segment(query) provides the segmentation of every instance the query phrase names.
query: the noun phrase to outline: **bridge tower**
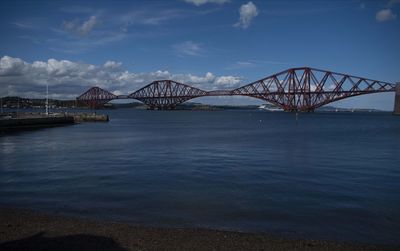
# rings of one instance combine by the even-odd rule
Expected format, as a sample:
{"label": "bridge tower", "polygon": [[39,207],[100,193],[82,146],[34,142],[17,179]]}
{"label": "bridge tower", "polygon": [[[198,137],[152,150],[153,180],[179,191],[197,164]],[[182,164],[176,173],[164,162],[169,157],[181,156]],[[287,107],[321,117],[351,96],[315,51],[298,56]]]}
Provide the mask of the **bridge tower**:
{"label": "bridge tower", "polygon": [[394,114],[396,115],[400,115],[400,82],[397,82],[395,89],[395,97],[394,110]]}

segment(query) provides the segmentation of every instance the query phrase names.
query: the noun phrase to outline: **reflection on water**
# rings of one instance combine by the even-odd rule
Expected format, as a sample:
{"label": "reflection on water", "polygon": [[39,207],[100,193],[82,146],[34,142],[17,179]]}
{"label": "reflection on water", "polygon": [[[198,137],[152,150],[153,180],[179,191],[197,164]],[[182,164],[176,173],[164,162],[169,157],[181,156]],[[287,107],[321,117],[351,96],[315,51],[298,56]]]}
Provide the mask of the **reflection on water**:
{"label": "reflection on water", "polygon": [[270,232],[298,237],[334,239],[384,243],[399,243],[397,238],[400,234],[400,168],[400,118],[386,114],[300,114],[297,123],[294,114],[256,111],[226,111],[204,112],[176,111],[141,111],[122,109],[108,112],[111,118],[110,123],[86,123],[73,126],[47,129],[0,136],[0,204],[5,205],[30,208],[43,211],[160,226],[204,227],[233,230]]}

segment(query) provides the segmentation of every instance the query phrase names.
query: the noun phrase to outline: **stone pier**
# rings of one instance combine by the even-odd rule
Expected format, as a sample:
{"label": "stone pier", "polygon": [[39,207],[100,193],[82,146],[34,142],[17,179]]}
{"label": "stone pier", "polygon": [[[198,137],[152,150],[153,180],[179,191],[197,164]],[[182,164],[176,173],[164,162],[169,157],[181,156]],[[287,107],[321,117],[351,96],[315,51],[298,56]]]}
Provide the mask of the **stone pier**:
{"label": "stone pier", "polygon": [[396,115],[400,115],[400,83],[397,83],[396,88],[395,100],[394,107],[394,114]]}

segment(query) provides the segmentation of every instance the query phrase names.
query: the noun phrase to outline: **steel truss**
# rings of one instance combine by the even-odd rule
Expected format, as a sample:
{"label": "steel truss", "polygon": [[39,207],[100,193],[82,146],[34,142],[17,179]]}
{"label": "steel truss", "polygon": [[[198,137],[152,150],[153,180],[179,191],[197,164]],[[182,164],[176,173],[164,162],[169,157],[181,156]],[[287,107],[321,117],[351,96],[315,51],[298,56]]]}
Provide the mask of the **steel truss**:
{"label": "steel truss", "polygon": [[310,112],[326,104],[346,98],[366,94],[385,92],[394,92],[396,85],[389,83],[350,75],[327,71],[306,67],[300,68],[293,68],[270,76],[233,90],[219,90],[207,92],[197,88],[170,80],[163,80],[155,81],[131,94],[126,96],[118,96],[97,87],[93,87],[76,99],[86,102],[90,106],[96,108],[101,106],[113,99],[133,98],[143,102],[151,109],[174,109],[177,105],[194,98],[208,96],[232,96],[237,95],[253,97],[264,100],[277,106],[287,111],[299,111]]}
{"label": "steel truss", "polygon": [[207,92],[187,85],[170,80],[162,80],[158,81],[155,81],[148,85],[127,96],[130,98],[136,99],[144,103],[151,109],[174,109],[177,105],[182,103],[186,101],[197,97],[206,96]]}
{"label": "steel truss", "polygon": [[236,89],[231,92],[235,95],[240,95],[258,98],[272,103],[286,111],[313,111],[317,108],[329,103],[350,97],[366,94],[382,92],[390,92],[395,91],[395,85],[390,83],[333,72],[304,67],[305,68],[295,68],[287,70],[257,81]]}
{"label": "steel truss", "polygon": [[112,93],[98,87],[93,87],[78,97],[77,100],[83,101],[85,103],[90,107],[93,108],[99,108],[103,106],[106,103],[114,99],[118,98],[118,96],[113,94]]}

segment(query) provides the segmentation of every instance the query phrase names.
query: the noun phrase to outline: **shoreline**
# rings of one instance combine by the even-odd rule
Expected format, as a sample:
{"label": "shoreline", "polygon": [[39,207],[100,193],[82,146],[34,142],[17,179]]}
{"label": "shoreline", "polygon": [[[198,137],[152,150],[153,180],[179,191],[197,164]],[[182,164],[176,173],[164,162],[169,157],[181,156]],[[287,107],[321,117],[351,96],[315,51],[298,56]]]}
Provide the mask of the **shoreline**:
{"label": "shoreline", "polygon": [[0,250],[279,250],[400,250],[400,246],[392,246],[361,244],[333,241],[288,239],[265,234],[236,232],[194,228],[162,228],[138,226],[128,224],[93,220],[41,213],[26,209],[20,209],[4,207],[0,207]]}
{"label": "shoreline", "polygon": [[52,127],[71,125],[84,122],[109,122],[109,116],[107,115],[92,113],[53,113],[49,114],[37,113],[30,112],[32,113],[8,114],[0,114],[0,132],[19,131],[37,129]]}

